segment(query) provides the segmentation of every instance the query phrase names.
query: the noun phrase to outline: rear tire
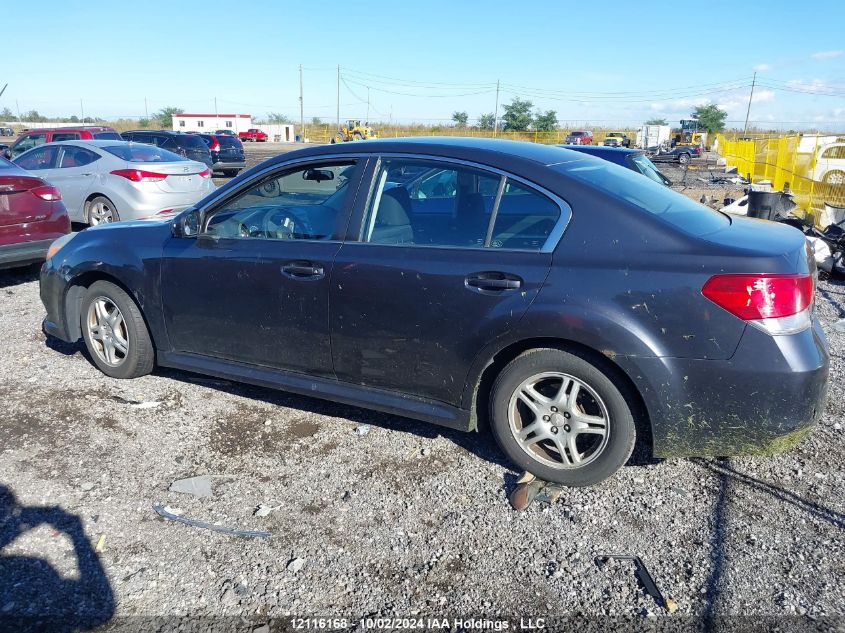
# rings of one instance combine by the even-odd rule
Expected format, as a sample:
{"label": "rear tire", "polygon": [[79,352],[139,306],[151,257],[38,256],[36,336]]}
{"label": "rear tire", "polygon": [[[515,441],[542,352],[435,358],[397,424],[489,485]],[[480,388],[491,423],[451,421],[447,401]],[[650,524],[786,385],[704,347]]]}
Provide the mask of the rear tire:
{"label": "rear tire", "polygon": [[490,407],[491,426],[499,446],[516,465],[543,480],[574,487],[595,485],[611,476],[627,462],[634,448],[636,432],[630,397],[626,398],[627,387],[613,369],[582,355],[557,349],[534,349],[523,353],[505,367],[495,381],[491,392]]}
{"label": "rear tire", "polygon": [[680,165],[684,166],[688,164],[689,164],[691,158],[689,153],[681,153],[678,157],[678,161]]}
{"label": "rear tire", "polygon": [[155,353],[148,329],[139,308],[131,297],[122,289],[111,282],[97,281],[88,288],[83,297],[81,308],[81,327],[85,344],[94,363],[104,374],[113,378],[122,379],[136,378],[150,373],[154,366]]}
{"label": "rear tire", "polygon": [[120,221],[120,218],[114,204],[106,196],[97,196],[86,203],[85,212],[85,222],[91,226]]}

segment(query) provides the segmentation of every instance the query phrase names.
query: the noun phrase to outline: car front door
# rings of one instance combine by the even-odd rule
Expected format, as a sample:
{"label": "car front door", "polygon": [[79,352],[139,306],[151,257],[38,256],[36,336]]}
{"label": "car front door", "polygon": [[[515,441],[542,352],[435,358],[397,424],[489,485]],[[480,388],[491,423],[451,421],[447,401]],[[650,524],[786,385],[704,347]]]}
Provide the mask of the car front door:
{"label": "car front door", "polygon": [[197,238],[173,238],[165,244],[162,273],[162,299],[170,346],[177,351],[331,378],[333,374],[328,325],[328,298],[333,265],[357,190],[363,163],[354,159],[339,159],[280,167],[243,184],[238,190],[204,208]]}
{"label": "car front door", "polygon": [[100,155],[91,150],[73,145],[58,145],[58,156],[55,167],[45,172],[45,177],[60,190],[71,221],[84,222],[84,206],[87,195],[97,178],[97,161],[101,159]]}
{"label": "car front door", "polygon": [[[375,388],[388,389],[455,405],[459,404],[470,365],[484,346],[507,333],[521,318],[541,288],[551,266],[551,249],[569,215],[566,204],[511,176],[463,164],[398,157],[382,159],[373,175],[374,183],[369,200],[359,203],[360,231],[352,233],[336,257],[330,297],[330,327],[335,370],[338,379]],[[451,210],[432,215],[416,213],[407,187],[392,183],[389,175],[402,169],[411,170],[422,166],[452,172]]]}

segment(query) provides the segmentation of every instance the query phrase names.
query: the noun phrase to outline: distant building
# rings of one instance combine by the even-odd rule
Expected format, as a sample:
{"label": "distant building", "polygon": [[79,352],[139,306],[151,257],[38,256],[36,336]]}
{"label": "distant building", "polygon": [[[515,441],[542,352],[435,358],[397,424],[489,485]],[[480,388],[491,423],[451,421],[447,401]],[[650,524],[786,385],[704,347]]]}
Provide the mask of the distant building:
{"label": "distant building", "polygon": [[194,113],[173,114],[173,130],[187,132],[202,132],[211,133],[219,129],[230,129],[236,134],[253,127],[251,114],[192,114]]}

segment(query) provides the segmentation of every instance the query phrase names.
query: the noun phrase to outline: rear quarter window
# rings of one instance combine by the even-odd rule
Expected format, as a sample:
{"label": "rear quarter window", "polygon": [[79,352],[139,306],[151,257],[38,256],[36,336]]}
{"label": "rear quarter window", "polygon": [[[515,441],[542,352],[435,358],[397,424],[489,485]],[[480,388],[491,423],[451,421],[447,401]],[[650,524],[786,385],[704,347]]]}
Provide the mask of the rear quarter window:
{"label": "rear quarter window", "polygon": [[685,196],[634,171],[602,160],[586,159],[582,161],[566,163],[554,166],[555,169],[578,181],[585,183],[613,196],[626,201],[644,211],[652,214],[682,231],[692,235],[703,236],[720,230],[730,223],[729,219],[722,214],[698,203]]}

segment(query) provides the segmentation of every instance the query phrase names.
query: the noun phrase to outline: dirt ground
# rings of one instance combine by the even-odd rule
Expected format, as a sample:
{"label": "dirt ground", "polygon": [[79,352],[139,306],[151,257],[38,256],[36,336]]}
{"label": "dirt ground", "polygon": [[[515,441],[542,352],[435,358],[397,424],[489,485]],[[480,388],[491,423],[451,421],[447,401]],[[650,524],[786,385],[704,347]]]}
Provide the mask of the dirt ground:
{"label": "dirt ground", "polygon": [[[0,630],[32,630],[36,616],[52,618],[44,630],[236,630],[241,631],[302,630],[291,617],[335,617],[329,629],[409,628],[409,620],[378,627],[360,618],[507,618],[514,629],[521,617],[547,617],[547,630],[610,630],[707,625],[779,626],[784,630],[827,630],[845,618],[845,488],[842,470],[845,403],[845,334],[832,326],[845,316],[845,281],[820,281],[816,309],[830,340],[832,359],[828,407],[813,434],[789,453],[767,458],[653,460],[639,455],[610,480],[596,488],[568,490],[555,505],[536,504],[516,514],[506,501],[517,476],[488,434],[462,434],[402,418],[162,368],[139,380],[119,381],[105,377],[91,364],[81,344],[60,344],[43,336],[36,267],[0,272],[0,487]],[[646,593],[629,563],[597,564],[594,558],[607,552],[640,555],[665,596],[678,607],[672,612]],[[214,525],[270,532],[268,538],[238,538],[161,518],[153,504]],[[168,490],[175,480],[210,474],[211,496],[199,497]],[[247,146],[251,162],[279,151],[276,146]]]}

